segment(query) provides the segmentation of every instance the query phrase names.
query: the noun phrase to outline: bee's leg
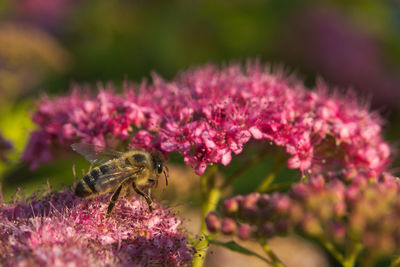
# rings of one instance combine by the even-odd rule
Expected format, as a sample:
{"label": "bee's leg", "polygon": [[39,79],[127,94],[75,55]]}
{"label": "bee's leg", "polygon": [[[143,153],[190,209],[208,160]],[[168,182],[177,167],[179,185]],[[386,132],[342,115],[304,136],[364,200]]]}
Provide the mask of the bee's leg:
{"label": "bee's leg", "polygon": [[110,201],[109,205],[107,209],[107,216],[109,215],[114,207],[115,204],[118,198],[122,188],[122,184],[121,184],[114,193],[111,198]]}
{"label": "bee's leg", "polygon": [[89,172],[88,170],[89,173],[92,171],[93,165],[92,163],[89,168]]}
{"label": "bee's leg", "polygon": [[136,193],[140,195],[145,198],[146,201],[148,205],[150,211],[151,213],[153,209],[152,208],[152,201],[150,197],[138,188],[137,187],[134,181],[132,184],[132,185]]}
{"label": "bee's leg", "polygon": [[125,196],[129,198],[132,196],[132,191],[130,186],[126,186],[125,189]]}
{"label": "bee's leg", "polygon": [[166,186],[168,186],[168,182],[169,170],[167,166],[164,166],[163,173],[165,177]]}

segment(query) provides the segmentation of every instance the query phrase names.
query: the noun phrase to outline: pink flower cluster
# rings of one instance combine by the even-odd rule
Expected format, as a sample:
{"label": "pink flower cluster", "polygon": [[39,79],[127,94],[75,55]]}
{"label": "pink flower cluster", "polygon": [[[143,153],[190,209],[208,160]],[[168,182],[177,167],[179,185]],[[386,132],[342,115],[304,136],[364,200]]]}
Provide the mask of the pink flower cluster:
{"label": "pink flower cluster", "polygon": [[131,266],[180,266],[190,264],[194,250],[189,247],[185,232],[181,227],[181,222],[172,211],[157,204],[154,213],[149,213],[146,204],[135,198],[130,199],[120,198],[111,216],[105,217],[106,212],[108,196],[88,200],[76,198],[71,190],[67,190],[60,192],[51,192],[41,199],[33,199],[28,202],[1,203],[0,210],[0,262],[6,266]]}
{"label": "pink flower cluster", "polygon": [[139,88],[126,84],[122,94],[115,94],[111,85],[107,89],[101,88],[94,94],[85,93],[81,88],[75,88],[70,95],[52,99],[44,98],[33,118],[39,129],[32,134],[23,158],[33,169],[43,162],[50,161],[57,145],[66,146],[79,141],[104,145],[112,140],[126,140],[130,146],[158,149],[165,153],[178,152],[184,156],[185,163],[192,166],[198,174],[203,174],[208,164],[216,163],[229,164],[233,155],[241,153],[245,144],[252,139],[265,141],[285,148],[290,157],[287,163],[289,168],[297,168],[302,171],[311,170],[316,174],[321,170],[336,170],[344,168],[365,168],[378,173],[387,166],[391,151],[389,145],[381,139],[381,123],[378,117],[368,112],[367,108],[359,105],[351,95],[328,94],[326,86],[320,82],[313,91],[307,90],[300,81],[291,76],[285,76],[282,71],[271,72],[269,67],[254,63],[248,63],[245,69],[235,63],[221,70],[211,65],[186,71],[169,83],[154,75],[152,85],[142,84]]}
{"label": "pink flower cluster", "polygon": [[400,218],[400,180],[386,173],[378,177],[366,177],[366,172],[352,170],[339,173],[331,173],[324,176],[320,175],[313,176],[307,183],[294,184],[288,193],[280,193],[264,194],[254,193],[243,196],[239,195],[224,201],[222,207],[220,216],[214,212],[209,213],[205,219],[210,232],[219,232],[226,235],[236,235],[242,239],[265,239],[295,231],[307,236],[325,240],[342,248],[350,247],[354,242],[360,242],[362,246],[377,255],[391,255],[399,252],[400,242],[400,228],[398,222]]}

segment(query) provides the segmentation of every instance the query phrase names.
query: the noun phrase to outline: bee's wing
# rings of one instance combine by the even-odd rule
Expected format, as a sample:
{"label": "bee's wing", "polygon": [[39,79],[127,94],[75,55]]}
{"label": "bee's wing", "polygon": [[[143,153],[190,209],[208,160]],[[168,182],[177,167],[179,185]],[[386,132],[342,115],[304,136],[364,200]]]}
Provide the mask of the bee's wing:
{"label": "bee's wing", "polygon": [[142,167],[136,167],[132,168],[126,168],[119,170],[107,173],[99,177],[95,184],[96,190],[99,192],[104,192],[117,187],[118,186],[127,179],[132,178],[137,175],[142,171]]}
{"label": "bee's wing", "polygon": [[84,156],[86,160],[93,164],[99,164],[108,160],[115,158],[122,157],[120,156],[124,153],[100,146],[95,145],[86,143],[75,143],[71,145],[72,149],[78,153]]}

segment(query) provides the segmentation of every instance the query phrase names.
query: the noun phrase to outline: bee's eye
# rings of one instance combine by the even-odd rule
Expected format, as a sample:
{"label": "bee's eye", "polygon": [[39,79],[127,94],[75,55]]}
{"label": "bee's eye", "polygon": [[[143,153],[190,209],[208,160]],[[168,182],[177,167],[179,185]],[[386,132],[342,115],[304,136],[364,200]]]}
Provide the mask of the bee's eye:
{"label": "bee's eye", "polygon": [[163,169],[162,164],[160,163],[158,164],[157,165],[157,170],[160,175]]}

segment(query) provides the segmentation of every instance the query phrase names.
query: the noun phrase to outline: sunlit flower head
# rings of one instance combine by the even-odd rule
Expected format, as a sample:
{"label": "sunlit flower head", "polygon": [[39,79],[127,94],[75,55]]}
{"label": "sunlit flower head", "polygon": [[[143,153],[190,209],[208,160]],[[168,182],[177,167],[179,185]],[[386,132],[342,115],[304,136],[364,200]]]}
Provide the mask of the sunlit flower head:
{"label": "sunlit flower head", "polygon": [[56,266],[125,266],[129,265],[140,266],[156,265],[161,266],[178,266],[187,265],[191,260],[193,252],[188,243],[185,231],[181,227],[181,221],[171,209],[167,209],[158,204],[152,214],[148,210],[146,204],[134,197],[130,199],[120,198],[111,216],[105,217],[107,205],[108,196],[100,197],[88,200],[75,197],[71,189],[60,192],[50,192],[41,199],[32,199],[28,201],[14,201],[14,203],[2,203],[0,209],[0,236],[2,241],[0,247],[0,258],[2,263],[8,266],[23,266],[27,265]]}

